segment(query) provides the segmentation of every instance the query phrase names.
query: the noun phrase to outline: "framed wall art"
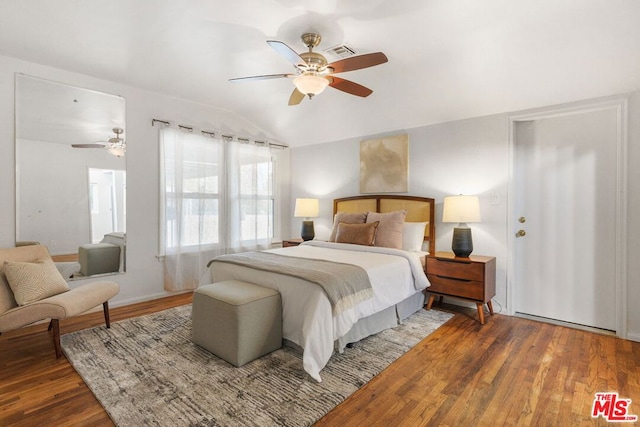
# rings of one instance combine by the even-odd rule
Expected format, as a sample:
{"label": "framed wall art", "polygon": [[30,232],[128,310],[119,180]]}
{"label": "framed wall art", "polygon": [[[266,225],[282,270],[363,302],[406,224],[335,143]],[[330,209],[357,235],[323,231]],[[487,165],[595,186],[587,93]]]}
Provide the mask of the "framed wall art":
{"label": "framed wall art", "polygon": [[408,153],[409,147],[407,134],[399,135],[361,141],[360,146],[360,193],[397,193],[408,192]]}

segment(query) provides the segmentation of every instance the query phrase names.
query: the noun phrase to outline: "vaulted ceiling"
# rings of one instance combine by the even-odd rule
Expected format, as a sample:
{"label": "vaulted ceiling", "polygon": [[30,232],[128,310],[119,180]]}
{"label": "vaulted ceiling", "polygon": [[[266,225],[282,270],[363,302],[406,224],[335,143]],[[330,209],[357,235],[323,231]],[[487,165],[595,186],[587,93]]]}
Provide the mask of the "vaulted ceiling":
{"label": "vaulted ceiling", "polygon": [[[632,0],[237,0],[1,0],[0,5],[0,54],[127,84],[229,110],[248,118],[274,139],[296,146],[375,134],[475,116],[525,109],[632,91],[640,88],[640,1]],[[373,89],[373,94],[363,99],[331,88],[293,108],[287,105],[293,86],[290,78],[233,83],[227,80],[234,77],[294,72],[292,65],[267,45],[266,40],[281,40],[300,53],[305,51],[299,35],[311,31],[321,33],[323,40],[317,51],[344,44],[361,54],[383,51],[389,59],[388,63],[339,75]],[[338,58],[326,53],[330,61]]]}

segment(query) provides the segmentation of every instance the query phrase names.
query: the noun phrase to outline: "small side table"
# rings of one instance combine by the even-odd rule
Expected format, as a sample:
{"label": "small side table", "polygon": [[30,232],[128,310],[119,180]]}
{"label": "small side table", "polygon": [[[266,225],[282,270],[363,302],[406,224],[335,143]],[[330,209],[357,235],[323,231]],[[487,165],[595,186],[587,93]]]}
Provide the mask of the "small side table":
{"label": "small side table", "polygon": [[300,245],[303,241],[303,239],[301,238],[296,238],[292,239],[282,240],[282,247],[289,247],[296,246]]}
{"label": "small side table", "polygon": [[453,253],[443,252],[438,252],[433,256],[427,256],[426,271],[431,286],[425,290],[430,293],[427,309],[431,309],[435,296],[439,294],[441,302],[444,295],[474,301],[477,307],[480,323],[485,324],[483,305],[487,304],[490,314],[493,315],[493,309],[491,300],[495,295],[495,275],[496,261],[495,257],[472,255],[467,258],[456,257]]}

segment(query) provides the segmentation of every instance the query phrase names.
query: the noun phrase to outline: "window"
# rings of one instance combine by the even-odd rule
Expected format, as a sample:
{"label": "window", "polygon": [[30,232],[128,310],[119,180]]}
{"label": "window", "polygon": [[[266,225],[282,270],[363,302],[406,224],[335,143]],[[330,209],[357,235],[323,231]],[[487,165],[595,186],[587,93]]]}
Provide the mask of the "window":
{"label": "window", "polygon": [[161,210],[164,214],[163,244],[161,250],[166,251],[173,251],[177,248],[196,248],[202,245],[215,245],[220,243],[219,226],[220,166],[222,159],[222,142],[216,139],[185,133],[172,129],[161,130],[163,193]]}
{"label": "window", "polygon": [[242,162],[239,175],[240,219],[240,242],[249,242],[255,240],[266,240],[273,238],[274,220],[274,205],[273,176],[272,157],[268,150],[264,150],[260,153],[252,152],[255,147],[246,145],[240,147]]}
{"label": "window", "polygon": [[274,213],[276,202],[274,187],[274,157],[269,147],[243,143],[183,132],[169,128],[161,129],[161,148],[162,192],[161,210],[163,214],[161,254],[214,250],[223,253],[268,247],[274,234]]}

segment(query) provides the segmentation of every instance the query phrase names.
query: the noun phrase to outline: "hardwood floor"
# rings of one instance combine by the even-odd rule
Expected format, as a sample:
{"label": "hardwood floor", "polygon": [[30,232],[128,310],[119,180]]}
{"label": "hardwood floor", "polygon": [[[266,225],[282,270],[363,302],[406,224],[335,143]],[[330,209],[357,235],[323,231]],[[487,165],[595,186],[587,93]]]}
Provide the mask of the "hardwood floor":
{"label": "hardwood floor", "polygon": [[[52,337],[47,331],[48,323],[3,333],[0,337],[0,426],[113,426],[112,422],[100,404],[64,356],[59,359],[55,359]],[[169,308],[190,303],[192,298],[191,292],[166,298],[110,309],[110,318],[112,322]],[[60,321],[61,334],[67,333],[93,326],[104,326],[103,314],[101,310],[93,313]]]}
{"label": "hardwood floor", "polygon": [[[608,425],[603,418],[592,419],[590,415],[595,392],[617,391],[621,398],[633,399],[628,413],[640,416],[640,344],[611,337],[498,314],[487,318],[485,326],[478,324],[475,311],[447,305],[443,309],[454,311],[456,316],[319,421],[316,426],[355,425],[457,426],[548,425],[559,426]],[[51,338],[45,324],[3,334],[0,338],[0,426],[113,425],[93,395],[65,358],[55,359]],[[111,310],[111,322],[189,303],[192,295],[184,294]],[[63,333],[103,324],[102,314],[98,312],[60,322]]]}

